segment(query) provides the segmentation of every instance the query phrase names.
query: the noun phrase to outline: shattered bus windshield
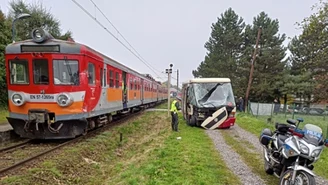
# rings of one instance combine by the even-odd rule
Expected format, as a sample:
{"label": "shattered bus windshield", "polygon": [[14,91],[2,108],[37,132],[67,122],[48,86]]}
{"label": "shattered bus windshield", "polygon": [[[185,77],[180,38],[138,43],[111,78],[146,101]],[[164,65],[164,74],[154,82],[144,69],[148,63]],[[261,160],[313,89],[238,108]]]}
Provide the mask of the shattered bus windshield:
{"label": "shattered bus windshield", "polygon": [[217,107],[222,105],[226,105],[235,106],[234,96],[233,93],[232,88],[230,83],[197,83],[199,84],[194,84],[194,88],[195,96],[196,99],[198,104],[202,107]]}

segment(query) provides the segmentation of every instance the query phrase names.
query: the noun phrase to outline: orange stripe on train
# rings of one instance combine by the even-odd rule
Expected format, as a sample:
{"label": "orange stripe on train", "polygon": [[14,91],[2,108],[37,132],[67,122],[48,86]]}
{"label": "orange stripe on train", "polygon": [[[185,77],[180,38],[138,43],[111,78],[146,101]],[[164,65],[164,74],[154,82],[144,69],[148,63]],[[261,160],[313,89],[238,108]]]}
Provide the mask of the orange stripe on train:
{"label": "orange stripe on train", "polygon": [[83,101],[77,102],[73,102],[72,105],[71,105],[67,107],[61,107],[56,103],[33,103],[27,102],[23,105],[18,107],[19,106],[14,105],[10,100],[9,103],[9,111],[12,113],[24,114],[28,114],[28,110],[31,109],[47,109],[51,112],[53,112],[57,115],[73,114],[82,113],[83,105]]}

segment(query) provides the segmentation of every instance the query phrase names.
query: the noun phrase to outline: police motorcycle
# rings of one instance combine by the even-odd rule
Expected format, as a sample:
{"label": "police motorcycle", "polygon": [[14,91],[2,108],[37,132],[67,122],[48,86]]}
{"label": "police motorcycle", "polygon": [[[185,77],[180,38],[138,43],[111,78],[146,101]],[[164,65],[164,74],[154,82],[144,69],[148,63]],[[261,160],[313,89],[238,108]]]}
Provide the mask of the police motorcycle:
{"label": "police motorcycle", "polygon": [[328,139],[324,140],[321,127],[311,124],[305,124],[304,128],[299,130],[299,124],[304,121],[301,117],[296,120],[288,119],[287,124],[281,123],[276,123],[274,133],[268,128],[263,129],[260,136],[260,142],[264,149],[264,164],[265,172],[271,175],[273,174],[280,179],[280,185],[292,185],[296,184],[305,185],[315,185],[314,173],[312,171],[314,167],[313,165],[319,158],[323,150],[324,146],[328,147]]}

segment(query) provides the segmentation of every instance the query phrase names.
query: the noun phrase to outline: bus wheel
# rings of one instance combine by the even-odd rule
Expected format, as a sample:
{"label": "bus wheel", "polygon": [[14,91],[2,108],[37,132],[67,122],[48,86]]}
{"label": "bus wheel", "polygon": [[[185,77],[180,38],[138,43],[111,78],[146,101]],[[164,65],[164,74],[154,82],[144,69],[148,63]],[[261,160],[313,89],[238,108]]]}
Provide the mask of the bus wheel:
{"label": "bus wheel", "polygon": [[196,116],[191,115],[193,116],[189,116],[188,123],[189,125],[193,127],[196,126],[196,121],[197,121],[195,117]]}

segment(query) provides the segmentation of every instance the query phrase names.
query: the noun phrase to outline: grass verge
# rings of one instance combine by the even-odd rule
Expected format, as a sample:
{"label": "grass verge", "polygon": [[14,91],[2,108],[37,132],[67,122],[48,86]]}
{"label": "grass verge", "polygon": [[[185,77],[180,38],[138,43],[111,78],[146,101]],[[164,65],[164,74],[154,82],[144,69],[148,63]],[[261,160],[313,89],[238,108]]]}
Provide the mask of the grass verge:
{"label": "grass verge", "polygon": [[[125,171],[118,174],[115,179],[109,179],[108,182],[115,184],[169,184],[167,185],[176,184],[240,184],[239,180],[235,177],[231,171],[225,166],[224,161],[220,159],[219,153],[215,150],[209,137],[205,134],[203,129],[193,128],[187,126],[180,116],[179,124],[180,132],[178,133],[174,132],[169,134],[160,148],[155,148],[149,153],[147,158],[142,161],[137,161],[130,163],[128,168],[123,170]],[[181,141],[176,138],[181,136]]]}
{"label": "grass verge", "polygon": [[0,108],[0,124],[2,124],[7,123],[7,119],[6,118],[9,114],[7,109],[3,108]]}
{"label": "grass verge", "polygon": [[168,107],[167,101],[164,101],[164,102],[160,104],[155,107],[157,109],[167,109]]}
{"label": "grass verge", "polygon": [[[166,112],[147,112],[126,124],[118,126],[93,138],[87,140],[70,147],[66,147],[62,150],[48,156],[46,160],[25,171],[20,174],[1,179],[0,184],[240,184],[239,182],[224,164],[219,155],[215,150],[211,141],[202,130],[188,127],[180,119],[180,124],[181,132],[177,133],[171,131],[170,118],[166,117]],[[123,141],[119,143],[119,134],[123,133]],[[182,140],[177,140],[178,135],[182,137]]]}
{"label": "grass verge", "polygon": [[[238,113],[237,118],[238,125],[242,128],[256,135],[257,136],[259,136],[263,128],[271,128],[269,129],[274,130],[274,125],[272,124],[268,124],[261,119],[258,119],[248,114],[242,113]],[[325,147],[323,152],[322,153],[320,158],[314,165],[314,172],[319,175],[327,179],[328,179],[328,174],[326,173],[325,172],[328,165],[328,148]],[[316,122],[311,122],[312,124],[316,124]],[[322,126],[319,123],[318,126]],[[303,123],[300,127],[302,128]],[[307,122],[306,119],[305,122]]]}

